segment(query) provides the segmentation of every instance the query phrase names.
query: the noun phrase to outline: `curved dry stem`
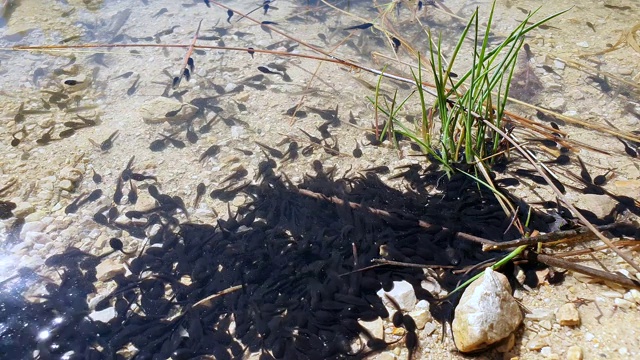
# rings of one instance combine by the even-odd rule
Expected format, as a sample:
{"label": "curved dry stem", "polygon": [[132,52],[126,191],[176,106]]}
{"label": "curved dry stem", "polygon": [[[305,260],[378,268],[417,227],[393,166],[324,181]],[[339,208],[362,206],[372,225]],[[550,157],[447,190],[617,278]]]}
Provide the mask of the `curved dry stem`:
{"label": "curved dry stem", "polygon": [[514,140],[506,133],[485,119],[481,119],[486,125],[494,130],[515,147],[531,164],[547,182],[557,196],[581,222],[611,249],[637,271],[640,272],[640,267],[629,256],[619,249],[590,222],[573,206],[553,183],[550,178],[542,168],[518,142]]}

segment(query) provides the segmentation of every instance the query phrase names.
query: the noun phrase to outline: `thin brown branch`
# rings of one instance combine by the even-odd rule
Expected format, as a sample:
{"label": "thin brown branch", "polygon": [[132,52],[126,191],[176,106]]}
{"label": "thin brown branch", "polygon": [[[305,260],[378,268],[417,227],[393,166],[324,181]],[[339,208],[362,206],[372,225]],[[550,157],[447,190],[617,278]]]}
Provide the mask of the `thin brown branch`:
{"label": "thin brown branch", "polygon": [[195,308],[199,306],[208,306],[210,301],[214,300],[214,299],[219,297],[236,291],[242,288],[244,286],[240,285],[236,285],[206,297],[195,303],[191,308]]}
{"label": "thin brown branch", "polygon": [[[320,200],[328,201],[337,205],[343,205],[348,204],[353,209],[360,209],[371,213],[377,215],[389,218],[395,217],[389,212],[384,210],[363,206],[360,204],[343,200],[335,196],[328,196],[305,189],[297,189],[298,193]],[[487,245],[495,245],[497,243],[488,239],[483,238],[469,234],[459,232],[455,234],[456,238],[475,242]],[[415,225],[427,229],[432,229],[440,226],[432,224],[422,220],[417,220]],[[449,230],[445,227],[440,227],[445,230]]]}
{"label": "thin brown branch", "polygon": [[[535,245],[539,243],[547,243],[573,241],[572,237],[591,233],[591,230],[587,227],[582,227],[575,229],[562,231],[558,231],[537,236],[519,239],[497,243],[493,245],[483,245],[483,251],[501,250],[513,248],[523,245]],[[598,230],[608,230],[620,224],[609,224],[611,225],[598,226]]]}
{"label": "thin brown branch", "polygon": [[535,252],[530,252],[524,256],[550,266],[557,267],[583,274],[604,280],[622,285],[627,287],[640,288],[640,281],[629,278],[625,276],[596,269],[586,266],[578,264],[552,256],[540,254],[536,254]]}
{"label": "thin brown branch", "polygon": [[[559,253],[553,255],[560,258],[575,256],[592,254],[594,252],[608,249],[608,246],[604,245],[601,245],[596,247],[590,247],[586,249],[577,250]],[[620,240],[613,243],[616,247],[630,247],[632,251],[640,249],[640,243],[636,240]]]}
{"label": "thin brown branch", "polygon": [[503,131],[487,120],[481,118],[483,122],[516,147],[521,153],[531,164],[545,180],[558,197],[558,198],[562,200],[572,213],[602,241],[637,271],[640,272],[640,266],[633,261],[630,256],[626,254],[612,244],[611,240],[604,236],[601,232],[596,229],[594,225],[590,222],[573,206],[553,183],[548,175],[543,171],[541,167],[533,158],[530,153]]}

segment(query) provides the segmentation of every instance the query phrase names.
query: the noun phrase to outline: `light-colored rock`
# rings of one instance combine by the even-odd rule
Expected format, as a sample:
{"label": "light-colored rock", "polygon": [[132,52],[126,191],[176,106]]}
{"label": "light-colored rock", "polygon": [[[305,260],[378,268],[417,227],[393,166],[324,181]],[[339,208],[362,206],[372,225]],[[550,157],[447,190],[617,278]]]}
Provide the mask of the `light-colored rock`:
{"label": "light-colored rock", "polygon": [[555,319],[555,316],[552,310],[548,309],[540,308],[532,308],[529,313],[525,314],[525,318],[528,319],[535,321],[549,320],[551,321]]}
{"label": "light-colored rock", "polygon": [[436,322],[432,321],[427,323],[426,323],[424,328],[422,331],[422,333],[427,335],[428,336],[429,336],[434,333],[437,328],[438,328],[438,324]]}
{"label": "light-colored rock", "polygon": [[567,326],[580,326],[580,314],[578,310],[575,305],[576,304],[570,303],[566,303],[559,308],[556,312],[556,317],[557,321],[560,325]]}
{"label": "light-colored rock", "polygon": [[375,358],[375,360],[397,360],[398,358],[394,353],[390,352],[385,352],[378,354]]}
{"label": "light-colored rock", "polygon": [[546,330],[551,330],[552,328],[552,324],[550,320],[543,320],[539,322],[540,327]]}
{"label": "light-colored rock", "polygon": [[630,292],[625,293],[624,298],[625,299],[629,301],[634,301],[637,303],[635,304],[640,304],[640,291],[639,291],[636,289],[632,289],[628,291]]}
{"label": "light-colored rock", "polygon": [[374,337],[378,339],[384,339],[384,331],[383,322],[382,318],[377,318],[376,320],[370,321],[358,321],[360,325],[364,328]]}
{"label": "light-colored rock", "polygon": [[411,284],[406,281],[395,281],[392,291],[386,292],[382,289],[378,291],[377,295],[380,296],[384,304],[389,308],[393,308],[392,303],[386,298],[385,294],[394,299],[398,304],[403,311],[409,311],[413,310],[416,304],[417,299],[415,293]]}
{"label": "light-colored rock", "polygon": [[97,280],[102,281],[108,281],[119,272],[125,273],[126,269],[121,261],[112,258],[108,258],[100,263],[96,268],[96,276]]}
{"label": "light-colored rock", "polygon": [[568,348],[566,356],[566,360],[582,360],[583,358],[583,352],[581,347],[575,345]]}
{"label": "light-colored rock", "polygon": [[63,190],[65,190],[69,192],[74,192],[72,191],[76,188],[75,187],[71,181],[67,179],[63,179],[58,183],[58,187]]}
{"label": "light-colored rock", "polygon": [[566,105],[566,101],[561,97],[555,97],[548,105],[549,109],[560,112],[563,111]]}
{"label": "light-colored rock", "polygon": [[38,244],[43,245],[48,243],[52,240],[50,235],[42,232],[36,232],[30,231],[25,234],[24,242],[29,245]]}
{"label": "light-colored rock", "polygon": [[635,303],[624,299],[619,298],[615,298],[617,299],[614,299],[614,303],[617,307],[628,310],[629,309],[631,309],[635,307]]}
{"label": "light-colored rock", "polygon": [[139,109],[139,113],[144,122],[152,124],[167,121],[174,123],[178,123],[187,120],[195,115],[198,109],[194,105],[182,103],[176,99],[164,97],[156,97],[145,102]]}
{"label": "light-colored rock", "polygon": [[622,298],[624,296],[619,292],[610,290],[608,291],[604,291],[599,294],[601,295],[608,298],[614,299],[618,298]]}
{"label": "light-colored rock", "polygon": [[575,207],[593,212],[598,218],[603,218],[611,213],[617,204],[615,200],[610,197],[606,195],[586,194],[580,194],[573,203]]}
{"label": "light-colored rock", "polygon": [[78,164],[78,167],[68,166],[64,167],[58,174],[58,180],[68,180],[75,184],[76,184],[82,179],[84,172],[84,167],[82,164]]}
{"label": "light-colored rock", "polygon": [[35,210],[34,206],[31,203],[27,202],[16,202],[16,208],[11,212],[13,213],[15,217],[24,217],[34,212]]}
{"label": "light-colored rock", "polygon": [[33,233],[41,232],[45,229],[47,225],[44,222],[40,221],[33,221],[29,222],[26,222],[23,226],[20,233],[20,237],[21,239],[25,239],[25,238],[28,233],[35,232]]}
{"label": "light-colored rock", "polygon": [[461,352],[469,352],[479,350],[508,337],[522,322],[523,316],[519,306],[511,294],[511,288],[507,279],[504,275],[487,268],[482,276],[471,284],[464,292],[458,305],[455,310],[455,316],[452,326],[455,344]]}
{"label": "light-colored rock", "polygon": [[429,311],[429,303],[424,300],[420,300],[416,305],[414,310],[409,313],[409,314],[414,320],[418,329],[423,330],[426,324],[426,323],[432,320],[432,317]]}
{"label": "light-colored rock", "polygon": [[441,291],[441,287],[439,283],[434,277],[428,276],[427,275],[426,279],[421,282],[421,287],[430,293],[435,296],[439,295]]}
{"label": "light-colored rock", "polygon": [[538,334],[540,335],[536,335],[532,338],[526,343],[526,348],[533,351],[537,351],[549,345],[549,341],[548,336],[541,336],[544,334]]}
{"label": "light-colored rock", "polygon": [[99,311],[94,311],[88,315],[90,318],[95,321],[99,321],[107,323],[117,315],[114,307],[109,307]]}
{"label": "light-colored rock", "polygon": [[559,70],[564,70],[566,66],[565,63],[557,59],[555,59],[553,63],[555,68]]}

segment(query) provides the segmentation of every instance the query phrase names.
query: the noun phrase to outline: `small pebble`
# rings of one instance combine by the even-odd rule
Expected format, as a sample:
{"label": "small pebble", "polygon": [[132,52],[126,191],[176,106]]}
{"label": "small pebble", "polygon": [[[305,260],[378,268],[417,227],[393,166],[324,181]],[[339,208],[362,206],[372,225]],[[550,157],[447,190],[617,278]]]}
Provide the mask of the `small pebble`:
{"label": "small pebble", "polygon": [[621,298],[617,298],[615,299],[614,300],[614,304],[620,308],[625,309],[631,309],[636,306],[635,305],[635,304],[627,300]]}
{"label": "small pebble", "polygon": [[584,41],[576,43],[577,46],[585,48],[588,48],[589,46],[588,42]]}
{"label": "small pebble", "polygon": [[536,335],[531,339],[527,342],[526,347],[527,349],[532,350],[539,350],[543,348],[544,347],[549,345],[549,341],[547,336]]}
{"label": "small pebble", "polygon": [[563,111],[566,105],[566,101],[561,97],[557,97],[548,104],[549,109],[556,111]]}
{"label": "small pebble", "polygon": [[566,326],[580,326],[580,316],[579,312],[576,307],[574,303],[566,303],[557,310],[556,315],[557,322],[561,325]]}
{"label": "small pebble", "polygon": [[575,345],[568,348],[566,358],[568,360],[582,360],[583,358],[583,352],[581,347]]}
{"label": "small pebble", "polygon": [[552,325],[550,320],[543,320],[539,323],[540,327],[541,327],[546,330],[550,330],[552,329]]}
{"label": "small pebble", "polygon": [[624,296],[618,292],[614,291],[605,291],[601,293],[601,295],[606,297],[615,299],[616,298],[621,298]]}
{"label": "small pebble", "polygon": [[640,304],[640,291],[639,291],[636,289],[632,289],[624,295],[624,298],[629,301],[634,301],[638,304]]}
{"label": "small pebble", "polygon": [[556,59],[553,63],[555,68],[561,70],[563,70],[565,67],[566,66],[565,63],[561,61]]}
{"label": "small pebble", "polygon": [[63,180],[62,180],[58,183],[58,187],[63,190],[65,190],[71,192],[75,189],[74,188],[73,184],[70,180],[66,179]]}

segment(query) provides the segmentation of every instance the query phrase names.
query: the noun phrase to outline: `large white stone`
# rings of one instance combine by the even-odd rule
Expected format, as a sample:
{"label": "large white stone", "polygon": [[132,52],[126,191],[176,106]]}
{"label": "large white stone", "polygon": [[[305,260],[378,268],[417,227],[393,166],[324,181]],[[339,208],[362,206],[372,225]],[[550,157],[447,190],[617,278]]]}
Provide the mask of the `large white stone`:
{"label": "large white stone", "polygon": [[392,304],[385,295],[386,294],[395,300],[403,311],[409,311],[413,310],[416,304],[417,299],[413,288],[411,284],[406,281],[397,281],[393,282],[394,286],[392,290],[388,292],[386,292],[382,289],[378,291],[377,295],[381,297],[386,307],[390,309],[395,309]]}
{"label": "large white stone", "polygon": [[464,292],[458,305],[455,310],[455,316],[452,326],[455,344],[461,352],[470,352],[483,349],[507,337],[519,326],[523,319],[522,313],[517,303],[511,294],[511,288],[505,276],[492,270],[491,268],[487,268],[482,276],[471,284]]}

